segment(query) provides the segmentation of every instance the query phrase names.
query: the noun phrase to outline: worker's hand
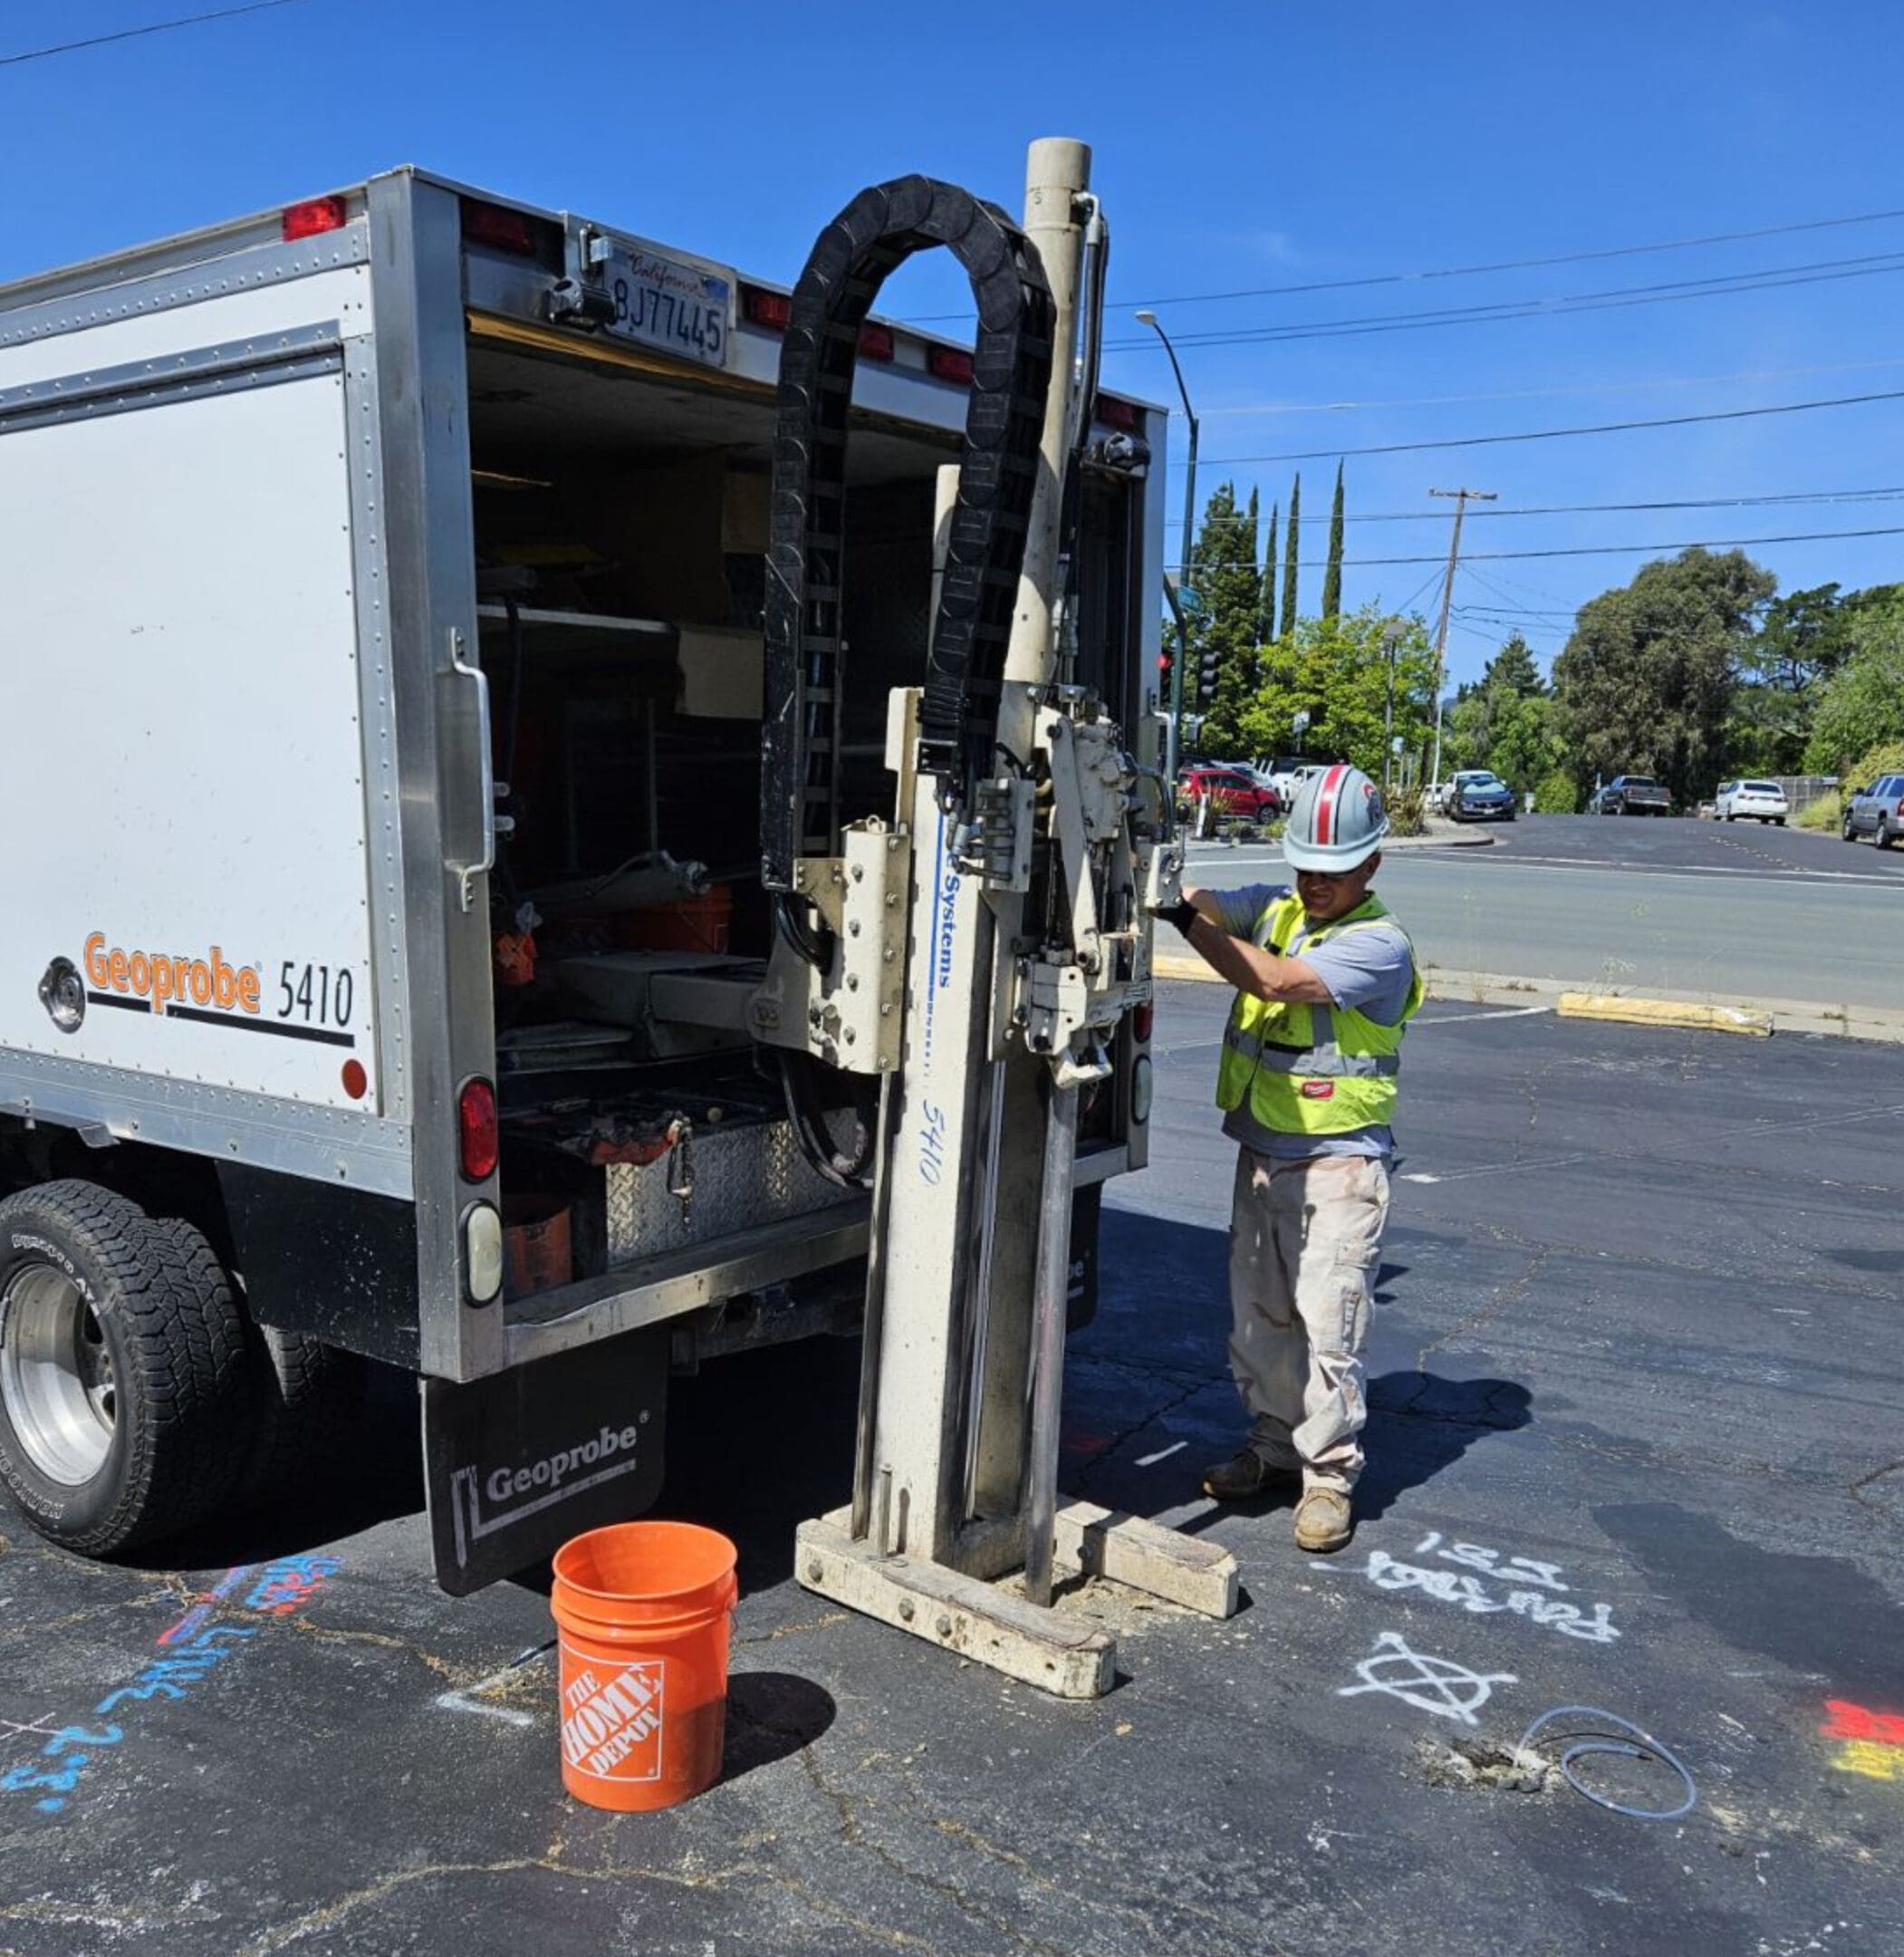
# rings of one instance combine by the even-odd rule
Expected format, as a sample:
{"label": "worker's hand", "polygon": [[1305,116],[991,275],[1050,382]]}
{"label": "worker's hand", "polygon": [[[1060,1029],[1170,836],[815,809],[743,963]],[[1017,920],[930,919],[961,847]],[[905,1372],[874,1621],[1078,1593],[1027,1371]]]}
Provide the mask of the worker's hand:
{"label": "worker's hand", "polygon": [[1152,914],[1173,926],[1188,940],[1191,928],[1202,914],[1188,899],[1180,899],[1176,905],[1159,909]]}

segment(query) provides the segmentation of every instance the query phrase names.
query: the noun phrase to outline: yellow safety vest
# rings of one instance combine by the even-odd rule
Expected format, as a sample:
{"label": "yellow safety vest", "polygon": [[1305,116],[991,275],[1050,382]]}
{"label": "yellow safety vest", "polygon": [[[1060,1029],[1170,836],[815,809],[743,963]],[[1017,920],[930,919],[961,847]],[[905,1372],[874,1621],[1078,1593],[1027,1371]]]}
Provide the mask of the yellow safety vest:
{"label": "yellow safety vest", "polygon": [[[1424,1002],[1425,988],[1410,947],[1411,985],[1399,1021],[1384,1026],[1356,1009],[1270,1001],[1239,990],[1226,1031],[1216,1093],[1217,1105],[1227,1113],[1246,1102],[1256,1123],[1274,1133],[1329,1135],[1393,1123],[1401,1044],[1407,1022]],[[1266,905],[1251,934],[1255,944],[1287,957],[1349,932],[1381,924],[1400,930],[1384,906],[1372,895],[1339,921],[1308,930],[1301,899],[1292,892]]]}

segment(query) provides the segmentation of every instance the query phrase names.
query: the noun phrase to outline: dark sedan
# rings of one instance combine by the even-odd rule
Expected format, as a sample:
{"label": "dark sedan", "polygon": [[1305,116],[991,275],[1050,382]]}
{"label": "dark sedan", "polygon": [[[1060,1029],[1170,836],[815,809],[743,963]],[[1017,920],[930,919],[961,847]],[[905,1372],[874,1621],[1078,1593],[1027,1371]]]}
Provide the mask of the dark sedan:
{"label": "dark sedan", "polygon": [[1447,792],[1446,813],[1454,820],[1514,820],[1515,813],[1514,792],[1495,775],[1475,771],[1464,771],[1454,778]]}

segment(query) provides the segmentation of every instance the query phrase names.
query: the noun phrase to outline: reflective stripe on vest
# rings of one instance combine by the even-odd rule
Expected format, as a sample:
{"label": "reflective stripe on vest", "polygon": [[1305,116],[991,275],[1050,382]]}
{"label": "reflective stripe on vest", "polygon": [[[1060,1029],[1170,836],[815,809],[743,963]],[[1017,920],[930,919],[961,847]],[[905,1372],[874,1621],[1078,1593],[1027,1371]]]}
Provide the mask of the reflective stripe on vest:
{"label": "reflective stripe on vest", "polygon": [[[1400,1045],[1407,1023],[1423,1002],[1425,990],[1409,946],[1412,984],[1397,1023],[1388,1027],[1356,1010],[1266,1001],[1239,991],[1224,1036],[1216,1102],[1226,1113],[1248,1101],[1251,1116],[1263,1127],[1277,1133],[1328,1134],[1390,1123],[1397,1094]],[[1384,926],[1402,934],[1384,907],[1372,896],[1342,919],[1311,930],[1299,899],[1293,893],[1265,907],[1252,934],[1255,942],[1283,956],[1298,956],[1305,947],[1358,930]]]}

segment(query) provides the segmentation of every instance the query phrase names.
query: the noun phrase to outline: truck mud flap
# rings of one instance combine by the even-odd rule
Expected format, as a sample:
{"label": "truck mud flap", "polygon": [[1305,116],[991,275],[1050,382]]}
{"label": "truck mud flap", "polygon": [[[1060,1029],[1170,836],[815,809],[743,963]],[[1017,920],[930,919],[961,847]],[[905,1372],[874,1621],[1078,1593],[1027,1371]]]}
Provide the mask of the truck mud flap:
{"label": "truck mud flap", "polygon": [[421,1393],[426,1486],[437,1581],[450,1595],[466,1595],[549,1557],[563,1542],[584,1530],[638,1517],[656,1500],[663,1475],[669,1333],[662,1327],[632,1333],[463,1385],[426,1377]]}

